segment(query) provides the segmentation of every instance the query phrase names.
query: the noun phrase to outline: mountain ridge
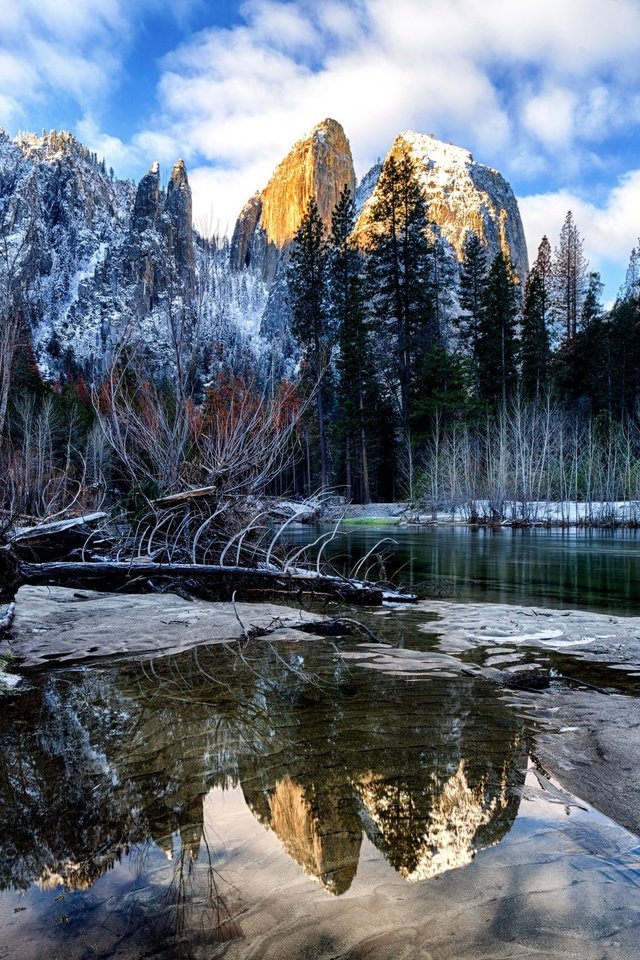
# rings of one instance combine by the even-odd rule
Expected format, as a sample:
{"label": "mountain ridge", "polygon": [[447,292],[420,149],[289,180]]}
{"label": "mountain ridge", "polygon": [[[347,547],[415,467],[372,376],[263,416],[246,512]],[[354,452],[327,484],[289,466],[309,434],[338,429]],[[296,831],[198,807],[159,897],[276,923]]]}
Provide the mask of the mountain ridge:
{"label": "mountain ridge", "polygon": [[[156,161],[136,185],[118,178],[69,132],[22,133],[13,139],[0,130],[0,226],[5,252],[4,274],[23,299],[40,369],[52,378],[61,372],[63,357],[72,355],[87,368],[105,368],[123,336],[132,337],[155,367],[169,363],[175,318],[179,316],[195,350],[207,355],[213,342],[222,346],[226,363],[275,363],[280,370],[296,356],[290,334],[286,282],[288,251],[309,199],[313,196],[328,232],[332,211],[345,185],[355,194],[359,210],[358,231],[366,229],[367,210],[374,198],[382,161],[369,170],[357,188],[350,145],[341,124],[327,117],[293,145],[263,189],[250,198],[239,215],[231,240],[202,238],[193,228],[191,190],[184,161],[178,159],[164,188]],[[475,161],[468,150],[407,130],[396,138],[390,152],[405,143],[415,160],[432,219],[458,272],[466,234],[474,228],[493,257],[498,251],[508,252],[516,275],[523,281],[527,268],[526,246],[516,198],[501,174]]]}

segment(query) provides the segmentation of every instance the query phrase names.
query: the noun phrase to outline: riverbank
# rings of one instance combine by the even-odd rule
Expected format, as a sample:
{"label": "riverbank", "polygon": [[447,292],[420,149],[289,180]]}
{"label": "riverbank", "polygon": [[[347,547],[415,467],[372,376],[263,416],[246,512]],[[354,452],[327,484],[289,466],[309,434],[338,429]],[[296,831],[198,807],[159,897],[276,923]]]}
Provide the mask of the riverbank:
{"label": "riverbank", "polygon": [[[621,617],[581,611],[492,604],[424,600],[416,613],[431,617],[419,629],[434,637],[434,649],[419,651],[368,648],[358,659],[380,670],[416,679],[427,674],[470,672],[496,682],[496,695],[506,699],[528,722],[532,738],[528,751],[561,786],[640,837],[640,786],[637,775],[640,764],[640,617]],[[552,677],[546,689],[534,692],[510,687],[505,678],[536,670],[547,672]]]}
{"label": "riverbank", "polygon": [[270,603],[220,603],[184,599],[173,594],[126,595],[58,587],[21,587],[16,596],[15,615],[10,631],[0,636],[0,663],[4,662],[5,670],[0,673],[0,687],[15,687],[20,677],[12,671],[26,669],[84,664],[107,658],[152,658],[173,655],[200,645],[234,643],[257,636],[273,635],[274,639],[302,639],[307,636],[309,625],[324,620],[320,615]]}
{"label": "riverbank", "polygon": [[623,527],[636,529],[640,527],[640,501],[599,502],[511,501],[476,500],[451,506],[429,505],[404,501],[387,503],[356,504],[347,502],[342,498],[334,497],[319,506],[313,517],[321,521],[366,524],[375,522],[400,525],[489,525],[511,527],[577,527],[612,528]]}
{"label": "riverbank", "polygon": [[470,653],[483,668],[517,671],[540,667],[558,675],[546,690],[536,693],[506,691],[504,695],[531,721],[534,738],[531,752],[564,787],[640,837],[640,786],[636,772],[640,769],[640,617],[622,617],[585,612],[492,604],[461,604],[433,601],[422,604],[439,619],[423,628],[438,633],[438,649],[458,656]]}

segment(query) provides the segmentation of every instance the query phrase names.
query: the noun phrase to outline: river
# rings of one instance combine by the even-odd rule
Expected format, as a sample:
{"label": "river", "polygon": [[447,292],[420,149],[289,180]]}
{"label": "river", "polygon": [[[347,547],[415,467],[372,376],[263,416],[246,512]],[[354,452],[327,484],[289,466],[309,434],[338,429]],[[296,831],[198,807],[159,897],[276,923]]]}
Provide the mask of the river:
{"label": "river", "polygon": [[[519,529],[482,526],[398,526],[368,522],[364,524],[341,524],[333,539],[323,549],[323,558],[331,561],[342,574],[353,571],[362,557],[369,555],[369,559],[359,570],[374,579],[381,577],[380,560],[383,564],[382,575],[429,596],[463,600],[524,604],[634,615],[640,614],[640,530],[622,530],[537,528]],[[287,532],[288,539],[298,547],[332,532],[334,528],[327,525],[299,526]]]}
{"label": "river", "polygon": [[[447,958],[637,958],[640,840],[548,780],[529,757],[538,724],[554,725],[534,695],[501,697],[486,681],[436,670],[421,679],[377,670],[340,654],[362,650],[356,638],[338,647],[331,641],[254,642],[240,650],[213,646],[151,661],[124,658],[77,669],[32,671],[26,687],[0,704],[0,960],[127,958],[262,960],[443,960]],[[443,596],[638,614],[639,545],[634,534],[490,531],[461,529],[397,529],[348,527],[325,551],[335,565],[352,568],[385,537],[398,541],[382,572]],[[402,628],[402,647],[428,650],[436,638],[417,630],[410,614],[370,611],[391,644]],[[322,531],[295,530],[297,543]]]}

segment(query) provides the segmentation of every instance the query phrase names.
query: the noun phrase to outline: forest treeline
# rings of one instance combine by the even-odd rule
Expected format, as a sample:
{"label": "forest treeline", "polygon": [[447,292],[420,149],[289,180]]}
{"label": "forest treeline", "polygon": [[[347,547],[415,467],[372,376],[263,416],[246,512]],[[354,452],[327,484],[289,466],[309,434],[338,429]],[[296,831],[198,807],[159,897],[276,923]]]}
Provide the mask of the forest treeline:
{"label": "forest treeline", "polygon": [[289,267],[289,289],[294,331],[309,392],[317,384],[314,419],[307,411],[307,452],[305,486],[334,484],[357,501],[411,499],[449,506],[479,500],[606,500],[637,499],[640,446],[637,413],[640,385],[640,254],[633,250],[625,284],[611,310],[603,310],[600,275],[587,269],[582,238],[569,211],[554,251],[544,236],[528,276],[522,284],[502,251],[491,261],[481,238],[469,230],[458,280],[435,227],[431,225],[417,172],[408,151],[386,159],[365,226],[357,231],[354,201],[346,189],[334,211],[331,232],[326,235],[314,201],[310,201],[296,236]]}
{"label": "forest treeline", "polygon": [[[625,284],[611,310],[602,308],[600,276],[588,270],[574,218],[568,213],[555,250],[543,237],[528,277],[521,283],[503,252],[490,261],[481,237],[468,232],[459,276],[429,215],[417,172],[408,150],[387,158],[364,226],[357,228],[354,199],[345,188],[327,231],[311,198],[290,251],[287,280],[292,335],[300,355],[297,378],[263,380],[257,368],[240,370],[225,363],[224,345],[212,344],[206,373],[189,341],[189,319],[175,290],[166,311],[172,353],[162,373],[149,367],[132,343],[123,343],[99,378],[78,364],[70,350],[55,359],[62,373],[54,382],[41,377],[19,296],[6,270],[1,287],[0,386],[0,508],[6,524],[20,517],[55,517],[67,510],[118,509],[155,534],[162,498],[203,486],[216,493],[217,520],[202,512],[203,532],[189,531],[189,544],[213,544],[212,530],[220,528],[220,552],[227,548],[226,529],[238,531],[237,552],[254,520],[247,498],[265,494],[304,497],[330,488],[357,502],[411,499],[438,510],[467,505],[470,517],[486,501],[499,516],[506,501],[528,504],[543,500],[605,502],[640,499],[640,423],[637,415],[640,392],[640,253],[633,251]],[[180,522],[173,512],[164,534]]]}

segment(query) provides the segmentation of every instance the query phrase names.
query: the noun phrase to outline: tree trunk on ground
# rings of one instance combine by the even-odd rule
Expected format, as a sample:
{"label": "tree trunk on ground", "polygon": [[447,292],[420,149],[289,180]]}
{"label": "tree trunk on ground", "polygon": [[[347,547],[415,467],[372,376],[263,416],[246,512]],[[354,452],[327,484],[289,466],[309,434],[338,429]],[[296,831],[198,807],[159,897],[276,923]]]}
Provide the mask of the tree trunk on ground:
{"label": "tree trunk on ground", "polygon": [[[213,565],[167,564],[140,562],[58,562],[33,564],[14,559],[11,580],[16,591],[20,585],[53,585],[105,591],[143,592],[182,589],[209,600],[228,601],[236,596],[239,601],[271,598],[275,596],[292,601],[331,599],[356,604],[378,605],[393,592],[365,582],[338,577],[317,575],[312,572],[301,571],[293,572]],[[412,600],[414,596],[397,594],[397,599]]]}

